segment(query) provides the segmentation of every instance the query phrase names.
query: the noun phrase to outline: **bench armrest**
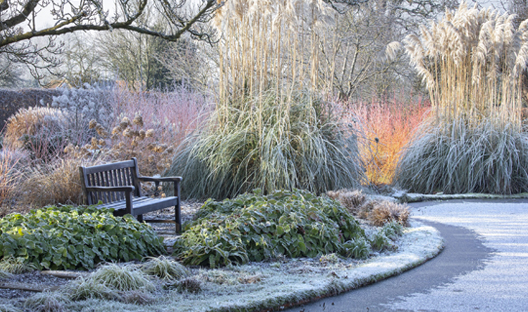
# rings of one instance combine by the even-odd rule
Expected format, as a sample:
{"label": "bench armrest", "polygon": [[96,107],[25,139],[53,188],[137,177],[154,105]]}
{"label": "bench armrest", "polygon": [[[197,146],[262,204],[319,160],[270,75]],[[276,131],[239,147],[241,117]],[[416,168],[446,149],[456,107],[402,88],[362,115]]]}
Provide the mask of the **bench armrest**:
{"label": "bench armrest", "polygon": [[177,176],[171,177],[154,177],[138,176],[138,178],[140,181],[151,182],[181,182],[182,178],[182,177]]}
{"label": "bench armrest", "polygon": [[180,182],[182,181],[182,177],[178,176],[168,177],[152,177],[138,176],[138,180],[146,182],[154,182],[156,190],[155,191],[155,196],[159,196],[158,189],[160,182],[172,182],[174,186],[174,196],[178,197],[178,201],[179,201],[180,195]]}
{"label": "bench armrest", "polygon": [[135,190],[135,186],[89,186],[91,187],[86,187],[86,191],[91,192],[132,192]]}

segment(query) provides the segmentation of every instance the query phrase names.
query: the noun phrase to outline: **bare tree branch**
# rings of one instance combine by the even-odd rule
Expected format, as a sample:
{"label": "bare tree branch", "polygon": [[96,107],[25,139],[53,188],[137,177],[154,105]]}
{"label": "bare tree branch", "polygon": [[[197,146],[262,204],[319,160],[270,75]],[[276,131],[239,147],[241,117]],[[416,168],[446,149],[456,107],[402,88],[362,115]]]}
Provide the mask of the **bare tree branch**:
{"label": "bare tree branch", "polygon": [[[202,33],[197,29],[193,29],[193,25],[207,20],[211,14],[219,5],[216,0],[203,0],[201,7],[192,17],[186,18],[176,11],[183,6],[184,1],[175,7],[165,0],[162,3],[167,19],[173,23],[172,33],[164,33],[153,29],[147,25],[140,25],[134,23],[144,12],[149,0],[119,2],[121,14],[116,13],[115,22],[109,23],[99,2],[94,0],[89,0],[76,7],[71,5],[71,12],[60,14],[59,10],[55,10],[55,17],[59,22],[54,26],[37,30],[30,30],[22,33],[13,31],[13,27],[31,19],[31,15],[39,3],[39,0],[29,0],[21,10],[13,10],[18,13],[6,20],[0,15],[0,48],[18,42],[38,37],[59,35],[83,30],[106,31],[117,29],[123,29],[158,37],[166,40],[175,41],[181,37],[183,33],[189,32],[194,36],[200,38],[209,38],[208,34]],[[60,3],[55,3],[56,9],[64,7],[66,0]],[[2,5],[7,6],[9,0],[3,0]]]}
{"label": "bare tree branch", "polygon": [[[170,41],[177,41],[185,33],[189,33],[191,37],[213,43],[212,35],[206,23],[211,19],[215,10],[222,5],[224,1],[212,0],[200,0],[190,3],[186,0],[114,0],[114,7],[111,11],[104,7],[103,0],[0,0],[0,58],[5,62],[26,64],[35,79],[40,80],[44,75],[43,71],[52,73],[60,63],[57,57],[61,52],[62,44],[55,43],[57,36],[80,31],[101,31],[126,30],[159,38]],[[167,27],[160,28],[147,18],[140,18],[147,15],[150,10],[157,10],[167,24]],[[44,20],[49,23],[50,19],[54,21],[54,25],[42,26]]]}

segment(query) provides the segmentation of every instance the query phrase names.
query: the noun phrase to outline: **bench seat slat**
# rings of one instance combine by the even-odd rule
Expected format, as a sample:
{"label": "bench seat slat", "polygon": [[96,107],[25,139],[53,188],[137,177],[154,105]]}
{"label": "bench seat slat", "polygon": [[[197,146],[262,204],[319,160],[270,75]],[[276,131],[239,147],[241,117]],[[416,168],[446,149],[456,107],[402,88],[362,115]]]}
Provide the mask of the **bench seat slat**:
{"label": "bench seat slat", "polygon": [[[163,198],[153,198],[145,197],[133,198],[132,203],[133,211],[132,211],[134,215],[141,215],[150,212],[170,207],[176,205],[178,198],[174,196]],[[126,201],[121,201],[119,202],[110,203],[101,205],[97,207],[113,208],[116,215],[125,215]]]}

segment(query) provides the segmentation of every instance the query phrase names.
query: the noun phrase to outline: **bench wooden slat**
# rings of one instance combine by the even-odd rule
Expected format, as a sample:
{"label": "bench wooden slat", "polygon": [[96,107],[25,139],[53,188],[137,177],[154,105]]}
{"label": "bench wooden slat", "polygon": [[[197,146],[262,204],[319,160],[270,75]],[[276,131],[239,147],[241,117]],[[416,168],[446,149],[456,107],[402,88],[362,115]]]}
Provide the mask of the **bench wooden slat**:
{"label": "bench wooden slat", "polygon": [[90,174],[109,170],[125,168],[133,167],[135,165],[133,160],[128,160],[130,161],[123,161],[115,163],[99,165],[95,166],[87,167],[85,167],[86,171],[85,170],[86,174]]}
{"label": "bench wooden slat", "polygon": [[[159,198],[154,199],[146,197],[136,198],[133,199],[132,204],[134,212],[138,214],[143,214],[154,211],[177,205],[177,197],[172,196],[168,197],[159,199]],[[124,211],[126,208],[126,204],[126,201],[116,202],[102,205],[99,207],[113,208],[118,215],[125,215]]]}

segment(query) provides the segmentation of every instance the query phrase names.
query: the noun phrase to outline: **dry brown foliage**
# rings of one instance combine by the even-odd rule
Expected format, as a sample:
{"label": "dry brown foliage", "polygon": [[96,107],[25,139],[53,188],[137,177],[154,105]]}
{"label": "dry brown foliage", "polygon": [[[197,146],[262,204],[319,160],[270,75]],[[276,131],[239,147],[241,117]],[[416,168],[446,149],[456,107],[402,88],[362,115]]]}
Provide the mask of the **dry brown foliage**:
{"label": "dry brown foliage", "polygon": [[43,129],[47,129],[50,132],[55,132],[60,131],[63,129],[65,121],[63,113],[59,110],[47,107],[33,107],[21,109],[7,120],[4,142],[11,146],[19,148],[23,146],[23,142],[19,139],[25,135],[35,135],[41,133]]}
{"label": "dry brown foliage", "polygon": [[370,200],[363,205],[360,209],[359,213],[359,217],[363,219],[367,219],[377,226],[382,226],[385,224],[393,221],[398,223],[403,226],[408,226],[408,219],[410,216],[410,212],[408,208],[404,205],[389,201],[383,200]]}
{"label": "dry brown foliage", "polygon": [[84,204],[83,194],[80,183],[79,170],[79,166],[90,166],[102,163],[102,161],[92,158],[64,158],[56,161],[48,165],[37,165],[27,170],[24,176],[24,180],[19,187],[22,191],[19,200],[19,204],[26,205],[28,209],[34,207],[41,207],[46,205],[65,204]]}
{"label": "dry brown foliage", "polygon": [[365,193],[364,195],[361,190],[357,190],[351,191],[344,189],[343,190],[333,191],[328,191],[327,194],[329,197],[340,202],[343,207],[347,208],[348,211],[355,215],[357,215],[361,206],[365,203],[366,199]]}
{"label": "dry brown foliage", "polygon": [[132,121],[127,117],[124,117],[119,124],[110,131],[94,120],[90,121],[89,128],[96,130],[97,136],[92,138],[91,143],[82,147],[69,145],[65,148],[64,152],[70,155],[74,158],[91,158],[96,156],[100,159],[107,161],[113,161],[128,160],[136,156],[141,174],[149,176],[161,173],[170,166],[174,152],[174,147],[160,142],[154,129],[145,129],[141,115],[137,115]]}

